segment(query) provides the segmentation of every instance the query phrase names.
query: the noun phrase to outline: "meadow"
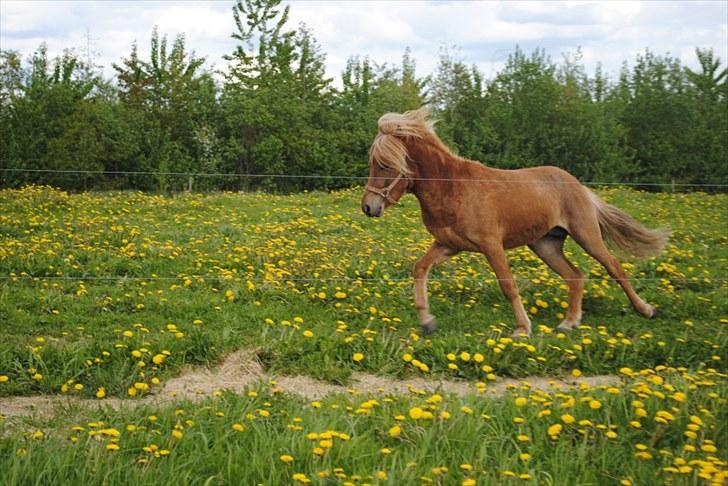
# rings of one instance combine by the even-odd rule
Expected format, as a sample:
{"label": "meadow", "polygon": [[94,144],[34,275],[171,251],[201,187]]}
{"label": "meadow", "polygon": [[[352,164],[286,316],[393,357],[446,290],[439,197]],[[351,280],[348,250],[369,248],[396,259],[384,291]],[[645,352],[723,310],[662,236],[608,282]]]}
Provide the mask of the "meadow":
{"label": "meadow", "polygon": [[[567,334],[556,330],[566,306],[566,285],[526,248],[508,252],[535,332],[528,340],[511,340],[512,313],[482,255],[462,254],[432,271],[429,287],[432,311],[440,325],[435,335],[422,336],[413,307],[411,268],[432,242],[421,224],[416,200],[410,195],[380,219],[367,219],[358,207],[362,189],[282,195],[238,193],[160,195],[126,192],[68,194],[48,186],[0,191],[0,408],[15,396],[47,395],[84,398],[48,412],[0,418],[0,470],[6,484],[459,484],[724,484],[728,469],[728,201],[725,194],[648,193],[624,188],[597,189],[598,194],[650,226],[669,226],[674,232],[664,254],[647,260],[622,259],[640,295],[658,307],[658,317],[648,320],[635,315],[620,289],[601,266],[570,241],[566,253],[588,276],[582,328]],[[472,392],[459,394],[412,389],[406,394],[354,389],[314,400],[281,390],[274,380],[262,380],[237,393],[222,389],[203,397],[180,396],[167,403],[144,402],[190,366],[214,368],[230,353],[247,348],[269,376],[303,376],[348,387],[357,371],[401,380],[414,377],[465,382]],[[541,389],[530,384],[531,376],[571,378],[597,375],[613,375],[611,384]],[[503,394],[488,394],[504,378],[520,379]]]}

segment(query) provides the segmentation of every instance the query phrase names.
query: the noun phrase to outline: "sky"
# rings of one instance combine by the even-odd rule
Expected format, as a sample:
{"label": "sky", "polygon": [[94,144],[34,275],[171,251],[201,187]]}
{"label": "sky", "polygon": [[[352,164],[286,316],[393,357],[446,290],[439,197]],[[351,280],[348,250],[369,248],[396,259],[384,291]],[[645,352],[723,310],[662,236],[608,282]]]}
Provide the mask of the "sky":
{"label": "sky", "polygon": [[[636,55],[648,48],[655,53],[672,55],[691,67],[697,66],[695,47],[712,47],[725,66],[728,55],[728,0],[706,1],[526,1],[522,2],[382,0],[354,1],[344,0],[286,1],[290,8],[290,27],[307,24],[325,54],[327,74],[337,82],[348,58],[353,55],[367,56],[375,62],[399,64],[405,48],[409,47],[416,62],[418,76],[435,72],[441,50],[447,47],[453,56],[468,64],[475,64],[488,80],[495,76],[518,44],[527,53],[541,47],[557,62],[566,54],[580,49],[586,70],[591,74],[599,62],[608,74],[615,76],[624,62],[633,63]],[[114,73],[111,64],[128,55],[133,41],[138,40],[140,55],[148,55],[150,34],[155,25],[171,39],[180,32],[186,34],[187,46],[206,58],[208,68],[225,69],[223,55],[232,51],[236,43],[230,36],[234,29],[232,13],[233,1],[44,1],[36,0],[14,1],[0,0],[0,48],[17,50],[28,56],[44,41],[53,57],[66,48],[74,48],[85,57],[89,49],[108,78]]]}

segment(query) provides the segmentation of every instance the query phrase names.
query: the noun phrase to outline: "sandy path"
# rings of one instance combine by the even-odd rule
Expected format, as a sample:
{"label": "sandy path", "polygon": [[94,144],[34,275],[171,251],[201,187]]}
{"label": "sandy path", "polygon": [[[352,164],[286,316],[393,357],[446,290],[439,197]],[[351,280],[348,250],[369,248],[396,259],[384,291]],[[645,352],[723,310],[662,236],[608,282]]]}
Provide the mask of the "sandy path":
{"label": "sandy path", "polygon": [[[85,399],[55,395],[24,396],[0,398],[0,415],[11,417],[32,415],[46,417],[75,408],[99,408],[110,407],[114,409],[135,408],[142,405],[161,404],[175,400],[200,400],[219,390],[227,389],[241,394],[244,389],[262,382],[274,381],[277,387],[284,392],[298,395],[311,400],[322,398],[329,394],[358,392],[367,393],[372,392],[386,394],[407,394],[414,389],[426,392],[444,392],[462,396],[477,392],[473,382],[414,378],[404,380],[358,372],[353,373],[350,386],[335,385],[304,376],[275,376],[265,373],[253,350],[241,350],[229,355],[219,367],[213,370],[206,368],[186,368],[178,377],[168,380],[159,391],[140,399],[109,398],[101,400]],[[499,379],[488,384],[485,396],[501,396],[510,386],[522,386],[526,384],[532,388],[550,391],[586,383],[591,386],[609,385],[619,382],[619,377],[606,375],[563,379],[559,378],[531,377],[520,379]]]}

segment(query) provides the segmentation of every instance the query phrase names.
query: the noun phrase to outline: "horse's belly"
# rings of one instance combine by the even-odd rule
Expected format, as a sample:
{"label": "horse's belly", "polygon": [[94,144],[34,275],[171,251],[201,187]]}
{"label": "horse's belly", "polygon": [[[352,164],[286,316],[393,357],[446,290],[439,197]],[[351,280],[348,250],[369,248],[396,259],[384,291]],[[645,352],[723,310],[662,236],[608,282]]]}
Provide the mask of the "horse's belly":
{"label": "horse's belly", "polygon": [[526,245],[534,242],[542,237],[550,231],[554,225],[543,223],[545,224],[534,225],[526,227],[522,227],[517,231],[508,233],[503,236],[503,244],[504,248],[509,249]]}

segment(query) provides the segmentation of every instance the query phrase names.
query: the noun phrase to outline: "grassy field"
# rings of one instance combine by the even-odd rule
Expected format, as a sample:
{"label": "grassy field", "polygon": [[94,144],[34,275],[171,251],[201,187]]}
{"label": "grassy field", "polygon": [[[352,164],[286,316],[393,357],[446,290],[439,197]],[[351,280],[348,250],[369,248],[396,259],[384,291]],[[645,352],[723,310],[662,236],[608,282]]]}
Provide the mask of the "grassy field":
{"label": "grassy field", "polygon": [[[170,197],[131,193],[90,193],[73,195],[41,186],[0,193],[0,397],[40,394],[70,395],[102,401],[119,396],[133,403],[154,392],[187,365],[214,366],[235,349],[254,348],[267,372],[277,375],[297,374],[346,385],[355,370],[398,378],[417,376],[466,380],[474,385],[470,395],[349,393],[310,402],[264,381],[241,395],[222,391],[197,402],[101,408],[70,407],[48,416],[15,417],[0,422],[0,469],[9,484],[485,484],[723,484],[728,470],[728,355],[728,199],[725,195],[644,193],[625,189],[599,190],[601,196],[651,226],[670,226],[674,231],[669,247],[659,258],[624,262],[643,298],[658,306],[658,316],[650,321],[637,316],[605,270],[569,241],[569,255],[590,278],[584,300],[584,327],[566,335],[555,330],[566,305],[566,286],[526,249],[510,251],[512,265],[534,324],[532,339],[511,341],[512,315],[482,255],[461,254],[431,273],[431,307],[441,326],[433,336],[420,335],[412,301],[411,267],[432,242],[420,222],[416,201],[410,196],[380,219],[365,219],[358,207],[361,190],[279,196],[260,194],[188,194]],[[522,384],[499,398],[481,394],[500,377],[583,375],[619,375],[616,385],[545,392]]]}

